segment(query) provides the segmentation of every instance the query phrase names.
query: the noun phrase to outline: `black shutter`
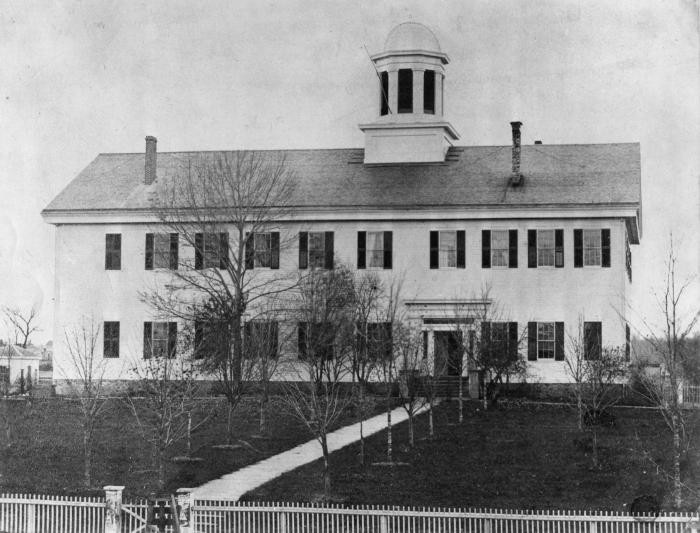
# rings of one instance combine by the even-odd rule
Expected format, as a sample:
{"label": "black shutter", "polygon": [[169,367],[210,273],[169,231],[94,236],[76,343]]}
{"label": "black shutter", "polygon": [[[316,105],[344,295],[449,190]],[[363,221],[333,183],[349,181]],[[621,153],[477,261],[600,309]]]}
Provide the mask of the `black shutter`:
{"label": "black shutter", "polygon": [[366,269],[366,231],[358,231],[357,236],[357,269]]}
{"label": "black shutter", "polygon": [[518,237],[518,230],[509,230],[509,268],[518,268],[518,245],[517,241]]}
{"label": "black shutter", "polygon": [[491,326],[490,322],[485,321],[481,323],[480,354],[482,358],[482,362],[486,358],[490,356],[491,348]]}
{"label": "black shutter", "polygon": [[528,268],[537,268],[537,230],[528,230]]}
{"label": "black shutter", "polygon": [[244,251],[245,263],[245,268],[249,270],[254,269],[254,244],[255,234],[247,232],[245,234],[245,247]]}
{"label": "black shutter", "polygon": [[508,322],[508,356],[510,360],[514,360],[518,358],[518,329],[517,322]]}
{"label": "black shutter", "polygon": [[307,335],[308,323],[302,322],[298,322],[298,355],[299,359],[305,359],[307,356]]}
{"label": "black shutter", "polygon": [[271,232],[271,258],[270,269],[279,269],[280,263],[280,232]]}
{"label": "black shutter", "polygon": [[393,236],[392,231],[384,231],[384,262],[383,269],[392,269],[393,240]]}
{"label": "black shutter", "polygon": [[219,234],[219,269],[226,269],[229,264],[229,253],[228,232],[223,232]]}
{"label": "black shutter", "polygon": [[147,233],[145,237],[145,270],[153,270],[154,245],[154,233]]}
{"label": "black shutter", "polygon": [[194,330],[194,359],[202,359],[204,356],[204,323],[200,321],[195,321]]}
{"label": "black shutter", "polygon": [[327,231],[325,234],[325,269],[334,269],[334,233],[331,231]]}
{"label": "black shutter", "polygon": [[177,339],[177,322],[168,322],[168,357],[171,358],[175,357],[176,353]]}
{"label": "black shutter", "polygon": [[152,322],[144,322],[144,340],[143,355],[144,359],[150,359],[152,356]]}
{"label": "black shutter", "polygon": [[170,236],[169,259],[169,266],[171,270],[177,270],[179,262],[179,237],[178,233],[171,233]]}
{"label": "black shutter", "polygon": [[195,269],[203,269],[203,253],[204,235],[201,233],[195,233]]}
{"label": "black shutter", "polygon": [[555,322],[555,361],[564,361],[564,322]]}
{"label": "black shutter", "polygon": [[308,232],[299,232],[299,269],[304,269],[308,268]]}
{"label": "black shutter", "polygon": [[439,266],[439,231],[430,231],[430,242],[429,257],[430,269],[437,269]]}
{"label": "black shutter", "polygon": [[491,268],[491,234],[490,230],[482,230],[482,268]]}
{"label": "black shutter", "polygon": [[537,322],[528,322],[528,361],[537,361]]}
{"label": "black shutter", "polygon": [[278,324],[275,320],[268,323],[269,327],[268,335],[270,351],[267,355],[272,358],[277,358],[279,349],[278,342]]}
{"label": "black shutter", "polygon": [[456,243],[457,247],[456,258],[456,267],[464,269],[466,261],[465,244],[465,230],[458,230],[456,233]]}
{"label": "black shutter", "polygon": [[574,268],[583,268],[583,236],[582,229],[574,229]]}
{"label": "black shutter", "polygon": [[601,243],[602,263],[602,267],[611,267],[611,250],[610,233],[610,229],[601,229]]}
{"label": "black shutter", "polygon": [[563,239],[564,229],[555,229],[555,268],[564,268],[564,237]]}
{"label": "black shutter", "polygon": [[631,333],[630,326],[626,323],[625,330],[626,339],[625,346],[625,361],[629,362],[630,361],[631,349]]}

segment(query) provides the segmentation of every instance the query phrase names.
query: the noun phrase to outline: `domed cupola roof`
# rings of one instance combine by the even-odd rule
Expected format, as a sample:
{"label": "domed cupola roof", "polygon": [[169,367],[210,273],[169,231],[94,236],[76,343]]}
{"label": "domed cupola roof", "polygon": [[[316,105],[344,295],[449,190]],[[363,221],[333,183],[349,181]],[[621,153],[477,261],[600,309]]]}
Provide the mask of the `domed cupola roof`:
{"label": "domed cupola roof", "polygon": [[398,25],[391,30],[385,42],[384,48],[384,52],[417,50],[441,53],[441,48],[438,40],[432,31],[425,25],[415,22],[405,22]]}

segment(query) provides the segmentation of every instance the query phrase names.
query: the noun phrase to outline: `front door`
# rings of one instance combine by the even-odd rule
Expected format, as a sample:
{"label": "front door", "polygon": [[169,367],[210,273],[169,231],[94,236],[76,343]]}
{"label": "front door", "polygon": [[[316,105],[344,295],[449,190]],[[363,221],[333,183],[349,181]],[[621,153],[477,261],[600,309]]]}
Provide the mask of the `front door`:
{"label": "front door", "polygon": [[462,331],[435,331],[434,334],[434,362],[435,366],[434,371],[436,376],[460,376],[462,372]]}

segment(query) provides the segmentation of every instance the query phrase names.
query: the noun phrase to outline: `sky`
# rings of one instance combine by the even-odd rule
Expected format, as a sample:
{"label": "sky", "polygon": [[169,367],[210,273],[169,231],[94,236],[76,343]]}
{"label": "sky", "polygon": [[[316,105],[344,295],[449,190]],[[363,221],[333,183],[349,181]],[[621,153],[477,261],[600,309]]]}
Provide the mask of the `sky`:
{"label": "sky", "polygon": [[[445,116],[461,135],[459,145],[510,145],[510,120],[523,121],[523,143],[567,144],[641,142],[643,213],[642,245],[633,247],[634,279],[632,301],[639,318],[656,319],[654,293],[663,283],[663,262],[672,233],[683,279],[696,275],[700,269],[700,9],[697,0],[531,1],[514,0],[343,2],[323,0],[263,1],[63,1],[41,2],[1,0],[0,9],[0,305],[40,308],[40,331],[34,338],[39,343],[52,338],[54,228],[44,222],[39,213],[99,152],[143,152],[145,135],[157,136],[159,151],[233,149],[362,147],[364,138],[357,125],[376,118],[377,82],[368,54],[379,52],[390,29],[404,21],[422,22],[433,30],[451,61],[446,70]],[[696,278],[688,297],[697,310],[700,294]]]}

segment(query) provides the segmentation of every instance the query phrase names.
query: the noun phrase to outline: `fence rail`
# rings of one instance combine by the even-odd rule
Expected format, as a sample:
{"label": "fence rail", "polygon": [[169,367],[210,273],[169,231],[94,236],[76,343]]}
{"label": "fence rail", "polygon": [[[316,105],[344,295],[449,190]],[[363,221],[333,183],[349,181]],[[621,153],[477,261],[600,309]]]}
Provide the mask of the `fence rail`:
{"label": "fence rail", "polygon": [[11,533],[19,532],[28,533],[89,533],[96,532],[101,533],[103,529],[105,502],[104,498],[32,495],[26,494],[2,494],[0,498],[0,531]]}

